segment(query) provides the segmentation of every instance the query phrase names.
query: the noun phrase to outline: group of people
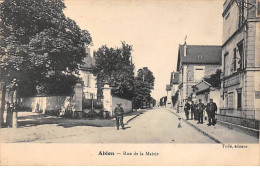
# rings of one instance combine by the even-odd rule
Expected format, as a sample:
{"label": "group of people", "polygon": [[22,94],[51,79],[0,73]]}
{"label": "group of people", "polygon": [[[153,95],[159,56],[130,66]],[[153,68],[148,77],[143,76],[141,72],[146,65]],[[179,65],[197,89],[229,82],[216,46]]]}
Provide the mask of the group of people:
{"label": "group of people", "polygon": [[210,126],[213,125],[213,127],[216,123],[215,115],[217,110],[217,106],[215,102],[213,102],[213,99],[210,99],[209,104],[208,102],[206,106],[203,104],[201,99],[199,99],[199,103],[193,102],[193,100],[191,104],[190,104],[186,98],[184,108],[185,115],[187,120],[189,120],[189,115],[191,115],[191,120],[198,120],[197,124],[203,124],[204,109],[207,113],[208,117],[208,124],[206,125]]}

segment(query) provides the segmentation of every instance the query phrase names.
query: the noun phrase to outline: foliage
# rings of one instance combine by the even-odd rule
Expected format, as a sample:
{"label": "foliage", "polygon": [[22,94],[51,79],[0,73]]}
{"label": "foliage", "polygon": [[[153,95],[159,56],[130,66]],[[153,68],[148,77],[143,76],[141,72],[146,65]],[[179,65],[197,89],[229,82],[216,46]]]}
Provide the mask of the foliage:
{"label": "foliage", "polygon": [[5,80],[7,84],[12,82],[13,78],[17,80],[18,87],[18,92],[20,96],[27,95],[33,95],[37,93],[36,87],[44,88],[45,94],[55,94],[70,90],[71,86],[64,86],[64,82],[70,85],[74,84],[76,79],[74,74],[77,73],[79,66],[82,62],[85,55],[85,46],[89,44],[92,40],[90,34],[85,30],[81,30],[77,24],[72,20],[66,17],[63,12],[65,5],[62,0],[6,0],[0,4],[0,16],[2,21],[1,26],[0,49],[0,54],[1,60],[0,62],[2,77],[7,77]]}
{"label": "foliage", "polygon": [[143,101],[149,102],[153,102],[153,98],[151,97],[151,93],[153,89],[154,85],[154,81],[155,79],[152,72],[146,67],[143,68],[139,69],[137,72],[137,76],[135,79],[135,95],[134,99],[136,104],[137,104],[137,108],[138,106],[139,108]]}
{"label": "foliage", "polygon": [[178,90],[174,95],[173,97],[172,95],[172,105],[175,106],[178,100],[179,92]]}
{"label": "foliage", "polygon": [[109,48],[105,45],[100,47],[95,53],[96,65],[93,70],[94,75],[97,77],[98,95],[99,98],[102,97],[101,88],[105,85],[103,84],[108,83],[112,89],[112,94],[116,95],[117,96],[129,99],[132,99],[133,95],[134,87],[134,66],[131,62],[131,58],[132,46],[129,45],[124,42],[122,42],[122,47],[120,48]]}
{"label": "foliage", "polygon": [[217,69],[215,73],[210,75],[209,77],[205,77],[204,80],[210,84],[211,84],[212,87],[218,87],[218,89],[221,85],[221,79],[220,78],[221,74],[221,70],[219,69]]}

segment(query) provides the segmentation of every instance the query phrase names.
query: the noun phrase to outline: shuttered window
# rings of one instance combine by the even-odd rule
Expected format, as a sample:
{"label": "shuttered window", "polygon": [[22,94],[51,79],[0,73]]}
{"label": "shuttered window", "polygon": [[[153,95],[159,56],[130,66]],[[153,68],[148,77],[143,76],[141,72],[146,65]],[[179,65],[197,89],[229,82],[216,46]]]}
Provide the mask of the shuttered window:
{"label": "shuttered window", "polygon": [[236,63],[237,65],[236,61],[237,63],[236,54],[236,48],[234,48],[233,53],[233,71],[236,72],[237,67]]}
{"label": "shuttered window", "polygon": [[242,106],[242,89],[238,89],[237,92],[237,107],[239,110]]}
{"label": "shuttered window", "polygon": [[234,93],[232,92],[230,93],[228,93],[228,108],[234,108]]}
{"label": "shuttered window", "polygon": [[201,81],[203,78],[205,74],[205,68],[202,66],[195,66],[194,69],[194,81],[197,82]]}

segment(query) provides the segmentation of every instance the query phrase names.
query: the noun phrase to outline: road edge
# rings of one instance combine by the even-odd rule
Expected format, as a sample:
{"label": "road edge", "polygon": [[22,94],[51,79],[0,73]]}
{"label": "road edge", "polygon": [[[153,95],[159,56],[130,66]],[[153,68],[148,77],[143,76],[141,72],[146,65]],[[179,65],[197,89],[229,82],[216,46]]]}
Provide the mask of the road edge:
{"label": "road edge", "polygon": [[[215,142],[221,144],[223,144],[223,141],[220,140],[215,136],[211,134],[210,134],[207,132],[201,129],[195,125],[191,123],[188,121],[183,121],[185,122],[194,128],[198,131],[202,133],[203,134],[208,137]],[[175,115],[183,120],[183,118],[178,115],[178,114],[171,110],[167,108],[165,109],[171,112]]]}
{"label": "road edge", "polygon": [[140,113],[136,115],[127,120],[126,124],[127,124],[136,118],[140,115],[142,114]]}

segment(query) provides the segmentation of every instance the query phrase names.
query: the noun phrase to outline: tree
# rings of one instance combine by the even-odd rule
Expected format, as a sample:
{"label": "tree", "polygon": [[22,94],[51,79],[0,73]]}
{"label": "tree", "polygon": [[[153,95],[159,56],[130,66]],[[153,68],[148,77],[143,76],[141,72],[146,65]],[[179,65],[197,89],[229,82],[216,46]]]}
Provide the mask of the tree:
{"label": "tree", "polygon": [[217,88],[221,87],[221,80],[220,78],[221,74],[221,70],[219,69],[217,69],[215,73],[210,75],[210,76],[204,78],[204,80],[210,84],[211,84],[212,87],[219,87]]}
{"label": "tree", "polygon": [[152,102],[150,101],[154,98],[151,97],[151,93],[154,87],[154,81],[155,79],[152,72],[146,67],[142,68],[137,71],[137,76],[135,79],[135,98],[134,96],[135,103],[137,107],[141,107],[143,101],[144,102]]}
{"label": "tree", "polygon": [[[81,30],[77,24],[72,20],[66,17],[63,12],[65,5],[62,0],[5,0],[0,5],[0,17],[1,23],[0,34],[0,53],[1,81],[7,86],[12,83],[13,80],[16,79],[17,87],[16,85],[18,95],[23,96],[28,96],[37,94],[37,89],[42,89],[39,91],[44,91],[49,94],[54,91],[58,94],[63,94],[64,90],[70,90],[71,86],[66,86],[63,89],[64,83],[73,85],[77,82],[74,74],[78,73],[79,66],[82,62],[85,55],[85,46],[91,43],[92,40],[90,34],[85,30]],[[57,88],[61,89],[59,93],[53,89]],[[50,81],[53,85],[50,85]]]}
{"label": "tree", "polygon": [[120,48],[109,48],[105,45],[101,46],[95,53],[95,58],[96,60],[94,69],[93,67],[93,72],[97,79],[98,93],[98,97],[102,97],[102,90],[101,90],[105,83],[108,83],[112,89],[112,94],[116,95],[117,96],[129,99],[132,99],[133,95],[134,87],[134,66],[131,61],[131,57],[132,47],[124,42],[122,42],[122,47]]}

